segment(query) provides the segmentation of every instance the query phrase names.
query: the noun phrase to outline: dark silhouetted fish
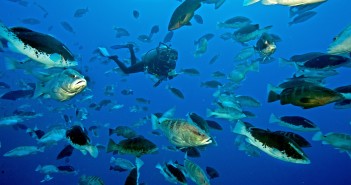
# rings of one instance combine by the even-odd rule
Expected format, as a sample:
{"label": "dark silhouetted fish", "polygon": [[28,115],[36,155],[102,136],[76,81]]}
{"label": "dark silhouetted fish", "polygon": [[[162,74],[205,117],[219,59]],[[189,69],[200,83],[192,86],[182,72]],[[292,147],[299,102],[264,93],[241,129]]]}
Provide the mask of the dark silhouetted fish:
{"label": "dark silhouetted fish", "polygon": [[111,139],[109,140],[107,148],[107,152],[117,152],[121,154],[129,154],[134,155],[137,157],[141,157],[142,155],[155,153],[158,149],[156,145],[150,141],[146,139],[141,136],[133,138],[122,140],[117,144]]}
{"label": "dark silhouetted fish", "polygon": [[65,172],[69,172],[67,173],[74,172],[75,172],[75,170],[73,166],[66,165],[68,166],[60,166],[56,167],[60,170],[58,171]]}
{"label": "dark silhouetted fish", "polygon": [[182,152],[186,153],[187,156],[190,157],[196,158],[201,157],[201,154],[199,150],[195,147],[189,147],[180,149]]}
{"label": "dark silhouetted fish", "polygon": [[198,44],[204,39],[208,41],[212,39],[212,37],[213,39],[215,35],[211,33],[206,33],[208,34],[205,34],[199,38],[195,41],[194,40],[194,45],[197,45]]}
{"label": "dark silhouetted fish", "polygon": [[349,58],[337,55],[325,54],[327,55],[324,55],[318,56],[312,59],[307,61],[301,65],[299,65],[299,68],[302,69],[322,70],[328,70],[333,69],[350,64],[351,60]]}
{"label": "dark silhouetted fish", "polygon": [[118,126],[114,129],[109,129],[109,136],[113,135],[114,134],[118,135],[116,136],[121,136],[125,138],[129,138],[129,139],[133,138],[137,136],[137,134],[134,130],[127,126]]}
{"label": "dark silhouetted fish", "polygon": [[289,17],[291,18],[295,16],[296,15],[302,14],[315,8],[324,3],[325,1],[323,2],[316,3],[310,4],[301,5],[295,6],[291,6],[289,10]]}
{"label": "dark silhouetted fish", "polygon": [[114,37],[119,38],[127,36],[130,36],[130,34],[126,29],[119,27],[114,27],[114,29],[116,32],[116,36]]}
{"label": "dark silhouetted fish", "polygon": [[218,59],[220,55],[221,54],[217,54],[215,55],[210,59],[209,64],[214,64]]}
{"label": "dark silhouetted fish", "polygon": [[219,173],[218,172],[215,168],[207,166],[206,168],[206,172],[209,176],[211,180],[212,179],[219,177]]}
{"label": "dark silhouetted fish", "polygon": [[17,90],[13,91],[10,91],[6,93],[1,96],[1,99],[14,100],[20,99],[23,98],[29,98],[33,97],[34,93],[34,90]]}
{"label": "dark silhouetted fish", "polygon": [[206,122],[207,122],[209,127],[216,130],[223,130],[223,129],[220,124],[219,125],[216,121],[210,120],[206,120]]}
{"label": "dark silhouetted fish", "polygon": [[163,42],[166,43],[171,42],[171,41],[173,37],[174,32],[173,31],[169,31],[164,38]]}
{"label": "dark silhouetted fish", "polygon": [[201,16],[197,14],[195,14],[194,17],[195,21],[199,24],[203,24],[203,20]]}
{"label": "dark silhouetted fish", "polygon": [[310,19],[316,15],[318,13],[314,11],[309,11],[307,12],[302,13],[304,14],[300,14],[293,19],[293,21],[289,22],[288,25],[291,26],[294,24],[296,24],[304,22]]}
{"label": "dark silhouetted fish", "polygon": [[148,38],[149,36],[150,41],[153,36],[155,34],[159,32],[159,26],[158,25],[154,25],[151,29]]}
{"label": "dark silhouetted fish", "polygon": [[270,123],[275,123],[276,121],[279,125],[287,127],[294,130],[301,131],[310,131],[314,132],[315,131],[319,131],[320,129],[318,126],[308,119],[300,116],[286,116],[278,117],[276,116],[272,113],[269,120]]}
{"label": "dark silhouetted fish", "polygon": [[133,17],[137,19],[138,17],[139,19],[140,14],[137,10],[133,10]]}
{"label": "dark silhouetted fish", "polygon": [[200,128],[207,133],[209,133],[209,127],[207,121],[203,118],[197,114],[193,112],[189,113],[188,114],[189,118]]}
{"label": "dark silhouetted fish", "polygon": [[62,27],[67,31],[73,34],[75,34],[75,32],[73,28],[68,22],[64,21],[62,21],[61,24]]}
{"label": "dark silhouetted fish", "polygon": [[8,88],[10,88],[10,84],[9,86],[8,84],[4,82],[0,82],[0,88],[10,89]]}
{"label": "dark silhouetted fish", "polygon": [[41,21],[35,18],[25,18],[27,19],[22,19],[21,21],[23,24],[32,25],[40,24],[41,22]]}
{"label": "dark silhouetted fish", "polygon": [[87,8],[77,9],[74,14],[74,17],[79,18],[79,17],[83,17],[89,10],[88,11],[88,6]]}
{"label": "dark silhouetted fish", "polygon": [[66,157],[70,157],[72,155],[74,148],[70,145],[68,145],[64,148],[63,148],[57,156],[56,159],[58,160]]}
{"label": "dark silhouetted fish", "polygon": [[181,99],[184,99],[185,98],[183,93],[178,89],[174,87],[168,86],[166,86],[166,90],[167,89],[173,94],[177,97]]}
{"label": "dark silhouetted fish", "polygon": [[11,126],[16,130],[20,130],[19,129],[23,130],[27,130],[29,128],[24,124],[19,123]]}

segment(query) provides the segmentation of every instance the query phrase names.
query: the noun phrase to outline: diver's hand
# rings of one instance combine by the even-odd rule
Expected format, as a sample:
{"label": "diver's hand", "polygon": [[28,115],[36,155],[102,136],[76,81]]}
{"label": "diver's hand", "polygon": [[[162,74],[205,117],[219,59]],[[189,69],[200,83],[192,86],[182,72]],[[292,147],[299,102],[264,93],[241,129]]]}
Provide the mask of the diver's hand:
{"label": "diver's hand", "polygon": [[180,74],[173,70],[172,71],[168,73],[168,79],[170,80],[174,78]]}

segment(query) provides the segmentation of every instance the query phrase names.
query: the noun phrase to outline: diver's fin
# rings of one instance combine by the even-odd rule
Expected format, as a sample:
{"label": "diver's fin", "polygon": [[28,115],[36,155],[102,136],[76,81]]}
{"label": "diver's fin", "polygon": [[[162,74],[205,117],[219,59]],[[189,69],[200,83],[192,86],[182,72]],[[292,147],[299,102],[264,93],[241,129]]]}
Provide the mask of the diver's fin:
{"label": "diver's fin", "polygon": [[107,57],[111,56],[110,55],[106,48],[102,47],[98,47],[98,50],[102,56]]}

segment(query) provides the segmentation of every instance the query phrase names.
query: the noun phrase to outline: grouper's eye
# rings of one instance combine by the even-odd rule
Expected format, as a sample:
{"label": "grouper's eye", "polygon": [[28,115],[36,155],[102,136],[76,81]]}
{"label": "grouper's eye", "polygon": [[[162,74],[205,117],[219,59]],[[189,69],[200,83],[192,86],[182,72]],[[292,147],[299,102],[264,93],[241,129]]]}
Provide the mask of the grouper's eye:
{"label": "grouper's eye", "polygon": [[79,78],[78,77],[78,76],[74,74],[69,74],[69,77],[73,79]]}

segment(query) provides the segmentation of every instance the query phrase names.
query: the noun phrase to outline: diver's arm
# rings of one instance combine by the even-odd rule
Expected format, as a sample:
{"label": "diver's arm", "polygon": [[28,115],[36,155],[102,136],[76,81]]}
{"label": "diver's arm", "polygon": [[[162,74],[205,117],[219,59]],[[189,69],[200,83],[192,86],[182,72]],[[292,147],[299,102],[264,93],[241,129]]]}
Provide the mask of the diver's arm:
{"label": "diver's arm", "polygon": [[160,85],[162,81],[166,79],[168,77],[161,77],[163,78],[159,78],[159,80],[152,86],[155,87],[156,87]]}

